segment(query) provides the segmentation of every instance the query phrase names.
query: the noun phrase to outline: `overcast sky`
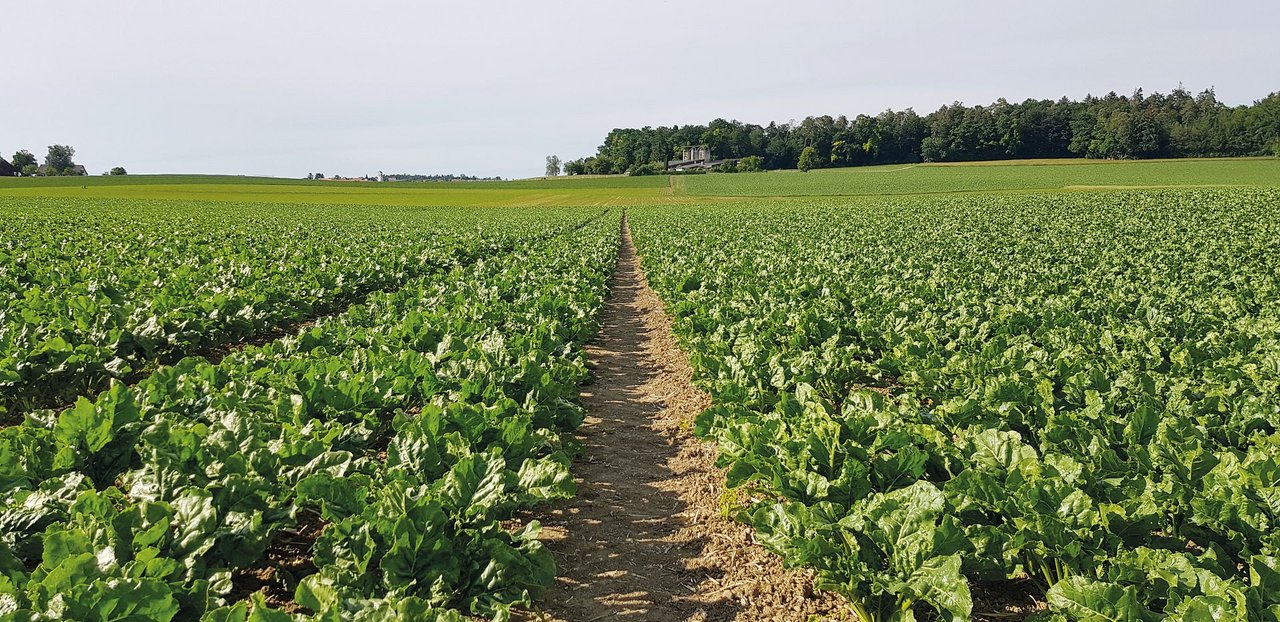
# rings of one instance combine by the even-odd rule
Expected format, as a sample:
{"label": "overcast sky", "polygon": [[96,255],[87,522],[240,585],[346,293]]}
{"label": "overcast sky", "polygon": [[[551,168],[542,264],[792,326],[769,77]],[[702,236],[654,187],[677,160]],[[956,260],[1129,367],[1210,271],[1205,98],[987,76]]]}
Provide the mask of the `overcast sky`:
{"label": "overcast sky", "polygon": [[0,13],[0,154],[26,148],[42,158],[48,144],[71,144],[92,174],[120,164],[133,173],[227,173],[300,177],[311,171],[352,176],[375,172],[456,173],[518,177],[540,174],[547,154],[569,159],[591,155],[610,128],[699,123],[722,117],[764,123],[821,114],[856,114],[911,107],[923,114],[956,100],[971,104],[1133,91],[1169,91],[1181,83],[1194,93],[1213,85],[1221,101],[1240,105],[1280,90],[1280,1],[1192,1],[805,1],[704,0],[625,2],[606,0],[524,2],[387,0],[359,2],[320,0],[63,0],[6,3]]}

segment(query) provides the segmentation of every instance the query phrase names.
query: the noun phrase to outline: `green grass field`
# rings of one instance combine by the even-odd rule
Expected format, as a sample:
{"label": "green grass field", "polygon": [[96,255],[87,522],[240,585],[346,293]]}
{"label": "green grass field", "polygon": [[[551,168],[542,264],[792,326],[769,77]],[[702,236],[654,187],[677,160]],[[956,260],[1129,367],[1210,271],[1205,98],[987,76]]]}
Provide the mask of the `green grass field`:
{"label": "green grass field", "polygon": [[366,189],[442,189],[481,191],[495,189],[561,189],[567,183],[576,188],[656,188],[668,186],[664,177],[594,176],[539,178],[504,181],[413,182],[355,182],[250,176],[220,175],[127,175],[123,176],[52,177],[17,178],[0,176],[0,188],[53,187],[156,185],[242,185],[307,186],[321,188],[336,188],[355,186]]}
{"label": "green grass field", "polygon": [[692,196],[790,196],[879,195],[1019,190],[1091,189],[1101,187],[1148,188],[1192,186],[1271,186],[1280,184],[1280,158],[1124,161],[1070,160],[1044,160],[906,165],[815,170],[805,173],[790,171],[728,175],[701,175],[674,178],[678,192]]}
{"label": "green grass field", "polygon": [[672,200],[669,188],[602,188],[566,182],[563,189],[545,189],[499,186],[469,187],[465,184],[396,185],[344,183],[330,185],[290,184],[162,183],[149,184],[61,186],[11,186],[0,188],[0,197],[46,197],[74,199],[227,201],[231,202],[339,205],[430,206],[593,206],[654,203]]}
{"label": "green grass field", "polygon": [[0,178],[0,197],[40,197],[127,200],[199,200],[253,203],[414,206],[595,206],[670,202],[673,192],[666,177],[631,177],[623,176],[519,180],[499,182],[474,182],[392,183],[317,181],[259,177],[152,175],[99,177]]}
{"label": "green grass field", "polygon": [[714,174],[687,176],[599,176],[488,182],[398,183],[316,181],[262,177],[151,175],[108,177],[0,178],[0,197],[103,198],[117,200],[197,200],[266,203],[414,206],[597,206],[714,202],[729,197],[765,197],[846,196],[1008,191],[1043,191],[1188,187],[1280,186],[1280,158],[1142,161],[1040,160],[906,165],[742,174]]}

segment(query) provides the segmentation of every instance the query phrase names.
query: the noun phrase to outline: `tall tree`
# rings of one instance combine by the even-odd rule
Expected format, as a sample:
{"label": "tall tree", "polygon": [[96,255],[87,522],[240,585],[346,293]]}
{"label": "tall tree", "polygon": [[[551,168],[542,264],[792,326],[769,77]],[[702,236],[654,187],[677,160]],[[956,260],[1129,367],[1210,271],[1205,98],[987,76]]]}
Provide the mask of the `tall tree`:
{"label": "tall tree", "polygon": [[28,165],[33,165],[37,164],[37,160],[35,156],[25,149],[19,151],[14,154],[11,162],[15,168],[22,170]]}
{"label": "tall tree", "polygon": [[818,161],[818,157],[817,149],[813,146],[807,146],[801,151],[798,162],[798,168],[803,172],[807,172],[816,166]]}
{"label": "tall tree", "polygon": [[45,164],[51,171],[55,171],[61,173],[71,168],[75,165],[73,160],[75,153],[74,148],[68,145],[50,145],[45,160]]}
{"label": "tall tree", "polygon": [[546,157],[546,176],[551,177],[559,176],[561,172],[561,159],[556,155],[550,155]]}

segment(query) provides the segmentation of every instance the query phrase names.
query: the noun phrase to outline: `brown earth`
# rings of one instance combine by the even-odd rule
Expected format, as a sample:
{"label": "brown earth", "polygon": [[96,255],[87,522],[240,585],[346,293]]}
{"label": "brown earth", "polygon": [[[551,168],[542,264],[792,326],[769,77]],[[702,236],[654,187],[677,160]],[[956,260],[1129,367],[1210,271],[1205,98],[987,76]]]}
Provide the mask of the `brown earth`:
{"label": "brown earth", "polygon": [[290,613],[301,613],[305,611],[293,600],[298,583],[307,576],[317,572],[312,555],[313,546],[322,533],[326,524],[316,512],[304,509],[299,515],[297,527],[277,531],[262,558],[250,567],[234,570],[232,576],[233,589],[228,598],[229,603],[247,599],[252,592],[262,592],[267,603],[272,607]]}
{"label": "brown earth", "polygon": [[710,403],[709,397],[691,384],[692,372],[685,354],[677,347],[661,302],[645,281],[625,220],[611,299],[603,310],[601,334],[587,350],[594,378],[582,394],[588,417],[579,432],[584,451],[574,467],[580,488],[578,497],[535,515],[544,523],[543,540],[556,557],[559,576],[556,585],[541,597],[534,610],[520,615],[524,620],[582,622],[605,620],[670,620],[727,621],[849,619],[848,606],[836,595],[815,591],[810,573],[783,568],[780,559],[756,544],[750,528],[721,516],[724,473],[713,465],[717,449],[690,436],[690,420]]}

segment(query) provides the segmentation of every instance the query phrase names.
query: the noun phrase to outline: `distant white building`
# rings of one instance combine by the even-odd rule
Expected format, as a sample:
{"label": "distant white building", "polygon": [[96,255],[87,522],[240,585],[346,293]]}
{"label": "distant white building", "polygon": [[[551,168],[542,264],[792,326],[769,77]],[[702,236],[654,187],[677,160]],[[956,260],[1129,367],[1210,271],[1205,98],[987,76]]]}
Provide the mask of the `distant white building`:
{"label": "distant white building", "polygon": [[738,162],[736,158],[713,160],[711,151],[707,145],[692,145],[683,147],[681,159],[668,161],[666,165],[667,169],[678,171],[697,169],[708,169],[715,168],[727,162]]}

